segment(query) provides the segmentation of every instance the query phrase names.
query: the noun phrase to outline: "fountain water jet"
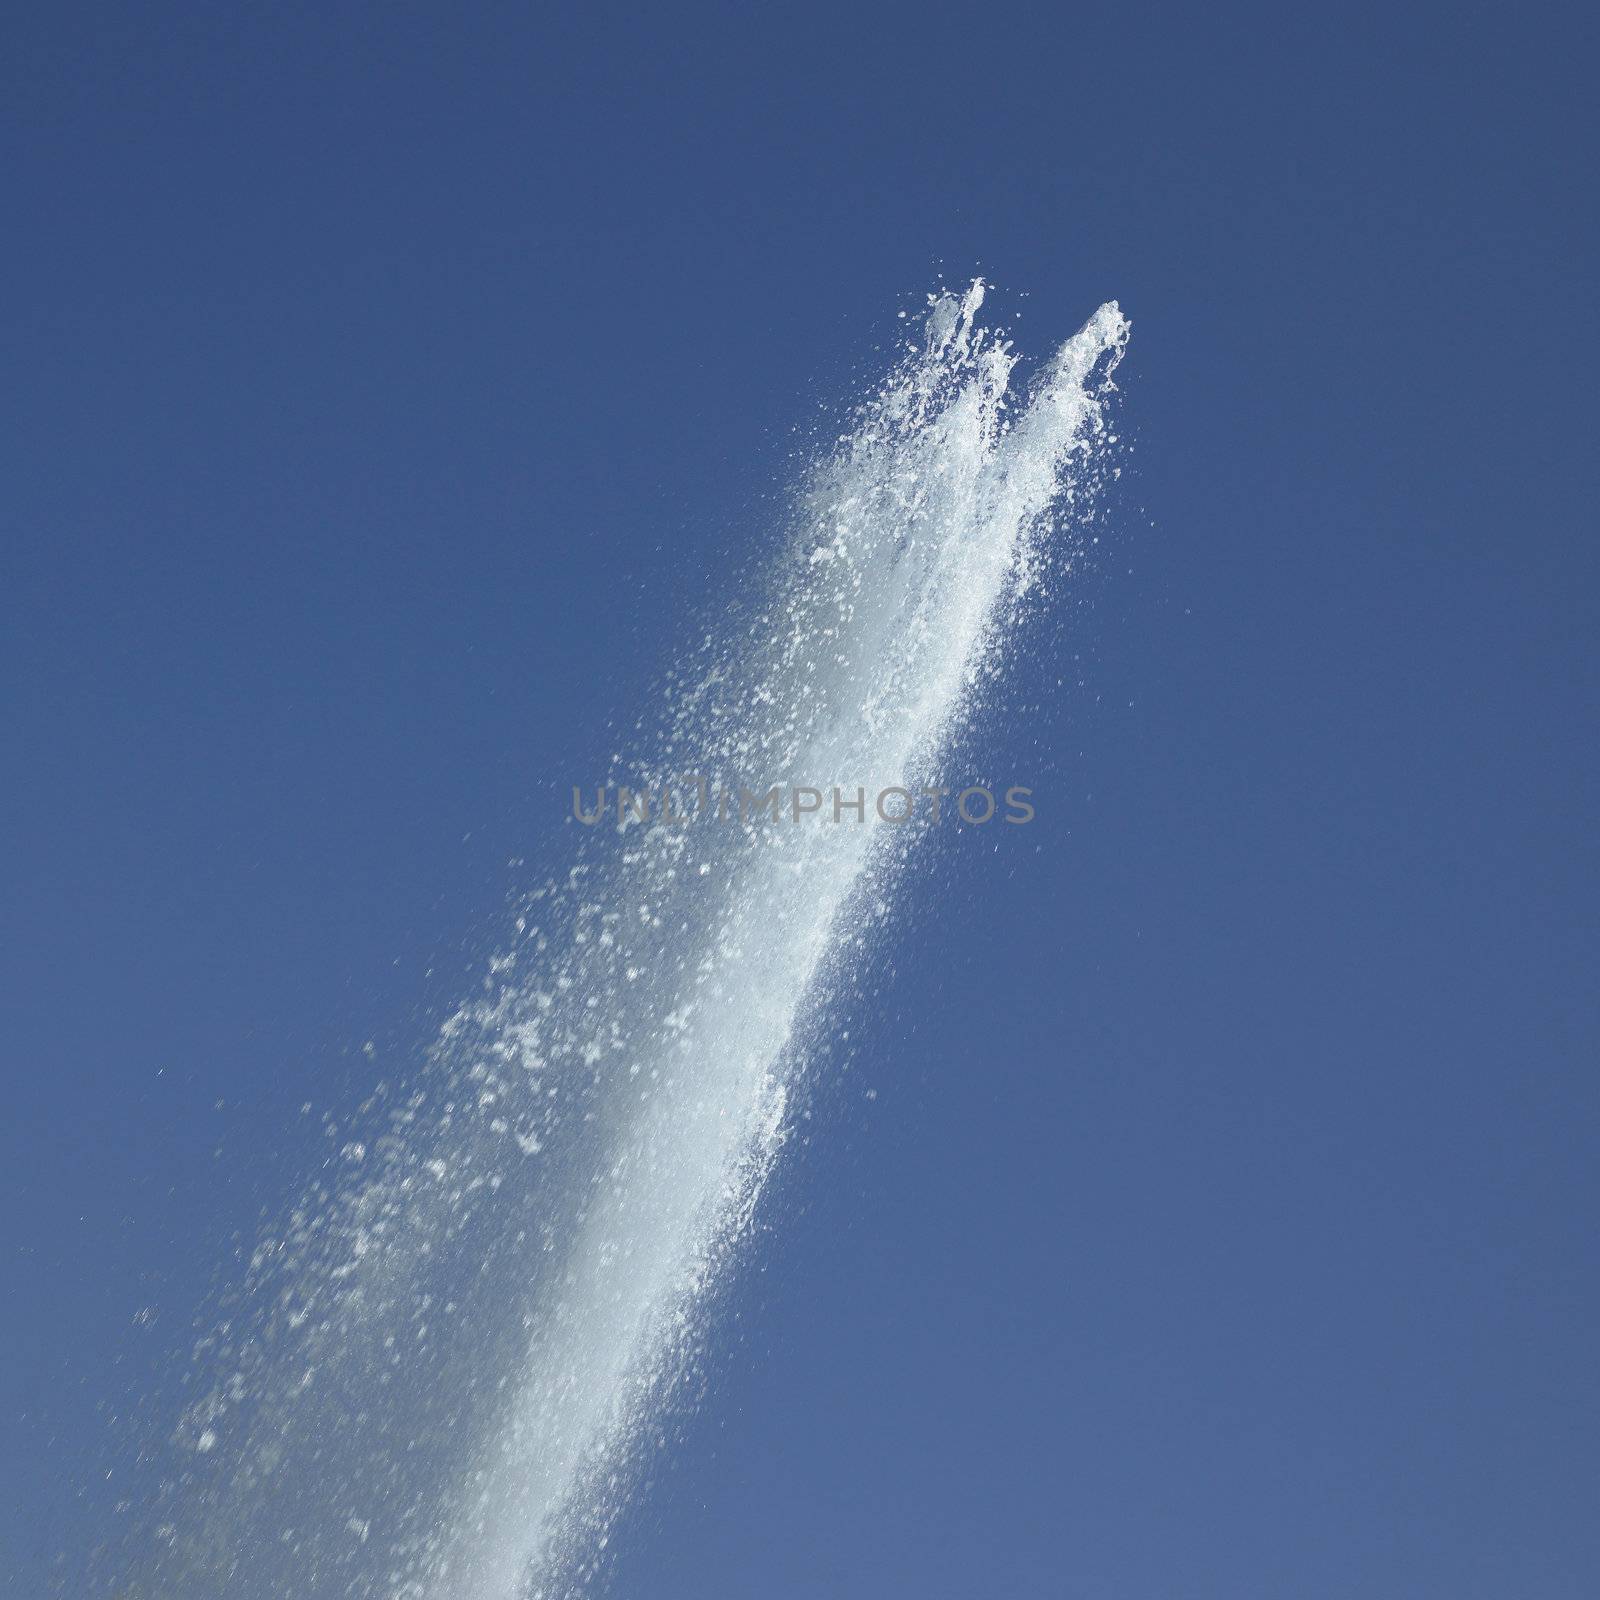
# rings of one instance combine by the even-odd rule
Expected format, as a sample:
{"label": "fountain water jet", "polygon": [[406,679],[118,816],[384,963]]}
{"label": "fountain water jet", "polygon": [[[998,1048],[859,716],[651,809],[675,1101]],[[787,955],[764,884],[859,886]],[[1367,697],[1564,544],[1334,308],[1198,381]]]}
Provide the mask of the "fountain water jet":
{"label": "fountain water jet", "polygon": [[[385,1108],[377,1136],[345,1145],[340,1168],[254,1254],[243,1304],[200,1352],[216,1384],[187,1412],[147,1572],[165,1600],[302,1596],[321,1600],[512,1600],[571,1592],[603,1540],[656,1407],[692,1348],[697,1307],[743,1229],[784,1136],[798,1016],[843,950],[847,909],[879,891],[902,851],[904,833],[879,825],[869,805],[865,819],[720,827],[651,824],[585,829],[580,860],[564,881],[532,895],[480,998],[449,1019],[420,1084]],[[939,752],[1048,552],[1054,518],[1083,509],[1102,473],[1106,401],[1129,328],[1115,304],[1104,305],[1013,400],[1014,349],[978,325],[983,284],[932,299],[924,333],[803,482],[784,545],[748,622],[705,647],[672,678],[663,715],[628,770],[656,783],[709,773],[770,783],[912,788],[933,781]]]}

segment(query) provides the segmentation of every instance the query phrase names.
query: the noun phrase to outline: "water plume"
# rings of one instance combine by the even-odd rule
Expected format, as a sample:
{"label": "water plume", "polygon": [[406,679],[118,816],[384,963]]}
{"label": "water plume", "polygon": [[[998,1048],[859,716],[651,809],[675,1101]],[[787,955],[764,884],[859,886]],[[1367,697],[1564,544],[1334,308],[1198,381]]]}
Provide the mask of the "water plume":
{"label": "water plume", "polygon": [[613,781],[688,793],[692,776],[738,785],[863,789],[865,812],[669,823],[608,817],[581,835],[575,865],[528,899],[479,996],[449,1019],[415,1085],[378,1096],[374,1131],[346,1142],[331,1173],[254,1253],[241,1302],[197,1353],[215,1382],[185,1416],[148,1563],[122,1593],[229,1600],[526,1600],[582,1590],[696,1337],[707,1295],[739,1241],[786,1132],[786,1105],[806,1060],[796,1022],[858,953],[866,909],[878,902],[913,830],[881,822],[871,796],[937,784],[939,755],[1015,614],[1051,559],[1053,529],[1082,510],[1103,471],[1107,396],[1129,329],[1115,304],[1105,305],[1014,395],[1017,352],[978,323],[983,284],[932,298],[922,335],[802,478],[781,543],[742,617],[678,665]]}

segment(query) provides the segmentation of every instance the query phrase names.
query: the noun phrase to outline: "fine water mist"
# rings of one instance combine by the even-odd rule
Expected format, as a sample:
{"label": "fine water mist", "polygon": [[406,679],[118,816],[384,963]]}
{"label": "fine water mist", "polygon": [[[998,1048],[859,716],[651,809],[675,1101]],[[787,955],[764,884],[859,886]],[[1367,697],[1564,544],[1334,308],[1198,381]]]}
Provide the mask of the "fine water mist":
{"label": "fine water mist", "polygon": [[[112,1593],[175,1600],[547,1600],[584,1591],[704,1326],[709,1293],[728,1266],[787,1133],[786,1107],[807,1064],[803,1027],[858,955],[917,825],[883,822],[871,797],[938,784],[940,749],[967,711],[1011,623],[1061,566],[1065,543],[1107,471],[1105,407],[1129,323],[1106,304],[1013,394],[1017,351],[977,323],[983,284],[932,298],[924,328],[838,438],[805,471],[756,592],[731,624],[667,674],[661,702],[606,780],[654,794],[648,821],[631,811],[566,831],[573,847],[555,882],[528,896],[478,996],[449,1019],[413,1081],[380,1092],[368,1120],[249,1261],[241,1294],[195,1354],[200,1387],[163,1464],[154,1510]],[[695,777],[728,791],[864,790],[863,814],[751,812],[675,823],[662,817],[661,788],[692,798]]]}

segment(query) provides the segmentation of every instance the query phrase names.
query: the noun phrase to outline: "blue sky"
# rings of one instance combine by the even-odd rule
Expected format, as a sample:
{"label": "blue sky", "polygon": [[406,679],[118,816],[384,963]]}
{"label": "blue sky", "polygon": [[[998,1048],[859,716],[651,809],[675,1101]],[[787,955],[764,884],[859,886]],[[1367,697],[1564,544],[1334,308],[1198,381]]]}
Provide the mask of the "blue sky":
{"label": "blue sky", "polygon": [[658,8],[81,6],[20,11],[5,26],[4,560],[6,1073],[0,1175],[7,1359],[0,1366],[0,1576],[29,1598],[104,1525],[104,1430],[169,1362],[212,1276],[317,1154],[300,1103],[348,1104],[375,1071],[403,1071],[441,1011],[469,988],[508,894],[562,851],[563,786],[610,755],[605,719],[639,709],[700,606],[769,536],[797,437],[854,397],[927,289],[983,271],[1024,347],[1039,353],[1112,296],[1134,320],[1121,415],[1134,447],[1096,567],[1019,653],[1014,701],[1040,707],[977,736],[994,765],[1037,764],[1040,816],[1013,851],[956,836],[904,896],[869,992],[839,1017],[872,1065],[820,1094],[811,1138],[782,1173],[758,1270],[739,1285],[708,1397],[618,1539],[612,1592],[641,1598],[1052,1595],[1068,1600],[1234,1600],[1238,1595],[1591,1596],[1596,1584],[1593,410],[1593,21],[1576,6],[1257,9]]}

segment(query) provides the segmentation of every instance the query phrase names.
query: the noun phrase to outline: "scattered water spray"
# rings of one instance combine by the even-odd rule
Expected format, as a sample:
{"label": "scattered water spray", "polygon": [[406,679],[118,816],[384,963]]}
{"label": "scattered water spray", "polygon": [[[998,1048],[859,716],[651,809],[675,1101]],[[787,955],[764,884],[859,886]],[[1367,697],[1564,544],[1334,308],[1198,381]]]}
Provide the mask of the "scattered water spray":
{"label": "scattered water spray", "polygon": [[[705,1292],[742,1232],[785,1133],[785,1100],[804,1061],[794,1034],[803,1005],[856,950],[857,907],[877,897],[908,832],[879,824],[869,803],[863,821],[673,827],[659,821],[587,831],[566,879],[531,896],[480,997],[446,1022],[427,1069],[374,1135],[341,1151],[339,1168],[253,1256],[241,1308],[197,1352],[215,1385],[186,1415],[150,1554],[119,1592],[183,1600],[516,1600],[573,1593],[593,1566],[665,1395],[685,1366]],[[691,774],[774,783],[916,788],[935,781],[937,756],[1015,610],[1049,559],[1052,520],[1082,509],[1102,473],[1105,399],[1129,329],[1115,304],[1104,305],[1015,398],[1013,348],[977,325],[982,283],[932,300],[924,334],[801,485],[784,546],[746,623],[679,667],[646,750],[628,752],[624,781],[680,783]]]}

